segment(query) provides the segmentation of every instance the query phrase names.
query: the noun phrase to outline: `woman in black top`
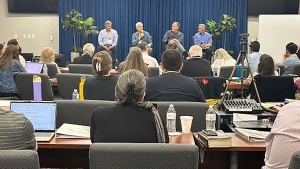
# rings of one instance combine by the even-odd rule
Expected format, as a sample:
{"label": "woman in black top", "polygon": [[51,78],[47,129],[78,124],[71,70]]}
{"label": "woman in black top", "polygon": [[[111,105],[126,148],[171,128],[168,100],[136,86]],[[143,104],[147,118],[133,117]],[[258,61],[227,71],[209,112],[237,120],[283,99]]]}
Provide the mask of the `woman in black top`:
{"label": "woman in black top", "polygon": [[150,102],[143,102],[145,93],[146,83],[144,75],[140,71],[132,69],[125,72],[119,77],[115,90],[115,94],[117,98],[117,105],[109,108],[97,108],[93,113],[91,119],[91,129],[90,127],[91,141],[94,142],[125,142],[148,143],[156,143],[154,142],[164,143],[169,142],[168,133],[160,115]]}

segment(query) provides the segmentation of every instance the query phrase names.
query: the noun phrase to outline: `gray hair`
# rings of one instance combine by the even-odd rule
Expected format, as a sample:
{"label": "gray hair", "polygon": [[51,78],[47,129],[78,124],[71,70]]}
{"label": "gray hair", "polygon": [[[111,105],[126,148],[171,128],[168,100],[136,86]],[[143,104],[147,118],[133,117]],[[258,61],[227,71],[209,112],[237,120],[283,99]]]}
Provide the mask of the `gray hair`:
{"label": "gray hair", "polygon": [[136,28],[138,25],[143,25],[143,23],[141,22],[137,22],[136,24]]}
{"label": "gray hair", "polygon": [[88,54],[92,57],[94,54],[95,49],[94,45],[90,43],[86,43],[83,47],[83,54]]}
{"label": "gray hair", "polygon": [[175,22],[173,23],[177,24],[178,27],[180,27],[180,26],[179,22]]}
{"label": "gray hair", "polygon": [[112,22],[108,20],[106,20],[105,23],[105,25],[112,25]]}
{"label": "gray hair", "polygon": [[117,84],[115,88],[115,96],[117,97],[119,105],[120,104],[136,103],[140,101],[144,94],[146,89],[146,82],[144,74],[137,70],[133,69],[131,69],[121,74],[118,79]]}
{"label": "gray hair", "polygon": [[191,46],[191,48],[189,49],[189,53],[191,57],[198,56],[202,57],[202,48],[201,47],[197,45],[195,45]]}
{"label": "gray hair", "polygon": [[206,28],[206,25],[204,24],[199,24],[199,26],[201,26],[205,28]]}

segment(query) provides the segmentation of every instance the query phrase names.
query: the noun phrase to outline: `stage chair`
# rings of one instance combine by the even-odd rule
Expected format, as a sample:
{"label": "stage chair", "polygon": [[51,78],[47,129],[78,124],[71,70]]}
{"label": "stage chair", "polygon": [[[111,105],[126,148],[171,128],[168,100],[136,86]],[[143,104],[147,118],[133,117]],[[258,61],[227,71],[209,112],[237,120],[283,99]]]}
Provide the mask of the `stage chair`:
{"label": "stage chair", "polygon": [[79,91],[78,87],[79,89],[80,78],[83,76],[87,77],[85,78],[93,77],[93,75],[86,74],[64,73],[60,73],[56,75],[58,86],[59,96],[63,98],[63,99],[67,99],[71,100],[72,98],[72,94],[74,90],[75,89],[77,89]]}
{"label": "stage chair", "polygon": [[[256,82],[257,87],[261,100],[261,102],[283,102],[287,98],[291,99],[295,99],[295,95],[296,91],[294,84],[294,81],[292,76],[255,76],[254,78]],[[250,85],[249,89],[250,93],[250,98],[255,99],[258,103],[258,98],[256,94],[253,82]]]}
{"label": "stage chair", "polygon": [[93,74],[92,69],[92,64],[70,64],[68,65],[69,71],[69,73],[73,73],[88,74]]}
{"label": "stage chair", "polygon": [[291,74],[294,74],[300,76],[300,63],[296,63],[298,64],[294,64],[291,71]]}
{"label": "stage chair", "polygon": [[39,158],[37,152],[33,150],[0,150],[0,163],[1,169],[39,169]]}
{"label": "stage chair", "polygon": [[42,100],[45,101],[50,101],[54,99],[54,97],[52,89],[48,75],[44,74],[29,73],[21,72],[22,73],[18,73],[14,74],[14,81],[16,85],[18,91],[19,97],[20,95],[21,100],[33,100],[33,77],[34,75],[38,75],[41,77],[42,85]]}
{"label": "stage chair", "polygon": [[295,152],[292,156],[289,164],[289,168],[287,169],[299,169],[300,167],[300,151]]}
{"label": "stage chair", "polygon": [[159,67],[148,67],[149,71],[149,77],[154,77],[159,76]]}
{"label": "stage chair", "polygon": [[91,117],[92,113],[96,108],[101,107],[110,107],[114,105],[115,103],[114,101],[94,100],[56,100],[57,104],[57,113],[56,124],[56,128],[58,128],[64,123],[66,123],[84,125],[90,126]]}
{"label": "stage chair", "polygon": [[172,168],[181,169],[179,168],[197,169],[199,160],[199,150],[197,146],[193,145],[174,144],[158,143],[95,143],[90,146],[89,157],[90,169],[107,168],[112,168],[135,169],[141,169],[139,168],[148,169],[168,169]]}
{"label": "stage chair", "polygon": [[222,92],[224,92],[226,84],[226,79],[222,77],[191,77],[195,80],[196,80],[202,91],[204,95],[205,99],[216,99],[220,98]]}
{"label": "stage chair", "polygon": [[193,116],[193,120],[191,128],[192,133],[193,132],[197,132],[202,130],[206,128],[206,113],[209,107],[209,105],[205,103],[199,102],[164,102],[157,101],[152,103],[157,104],[157,109],[165,123],[166,125],[166,114],[170,104],[173,104],[176,111],[176,129],[177,131],[181,131],[181,125],[180,116]]}

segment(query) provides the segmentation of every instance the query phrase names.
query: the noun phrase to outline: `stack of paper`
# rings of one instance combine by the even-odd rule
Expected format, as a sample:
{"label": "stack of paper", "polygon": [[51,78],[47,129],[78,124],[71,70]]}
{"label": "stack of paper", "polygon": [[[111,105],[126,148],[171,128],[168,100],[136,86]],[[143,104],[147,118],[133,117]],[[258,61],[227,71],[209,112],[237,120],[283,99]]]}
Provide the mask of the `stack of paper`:
{"label": "stack of paper", "polygon": [[264,142],[265,140],[265,139],[269,133],[270,132],[262,131],[248,129],[236,128],[235,127],[235,131],[236,135],[240,136],[241,138],[245,139],[250,142]]}
{"label": "stack of paper", "polygon": [[90,138],[90,128],[89,126],[79,125],[64,123],[56,132],[56,136],[62,138]]}

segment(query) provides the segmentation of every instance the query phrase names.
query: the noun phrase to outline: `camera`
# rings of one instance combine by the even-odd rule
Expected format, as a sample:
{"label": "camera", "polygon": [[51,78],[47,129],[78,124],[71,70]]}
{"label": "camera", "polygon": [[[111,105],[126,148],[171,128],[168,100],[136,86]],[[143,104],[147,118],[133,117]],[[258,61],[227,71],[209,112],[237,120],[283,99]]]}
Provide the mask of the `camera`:
{"label": "camera", "polygon": [[240,38],[240,42],[241,44],[246,43],[247,43],[249,35],[248,33],[241,33],[240,35],[239,33]]}

